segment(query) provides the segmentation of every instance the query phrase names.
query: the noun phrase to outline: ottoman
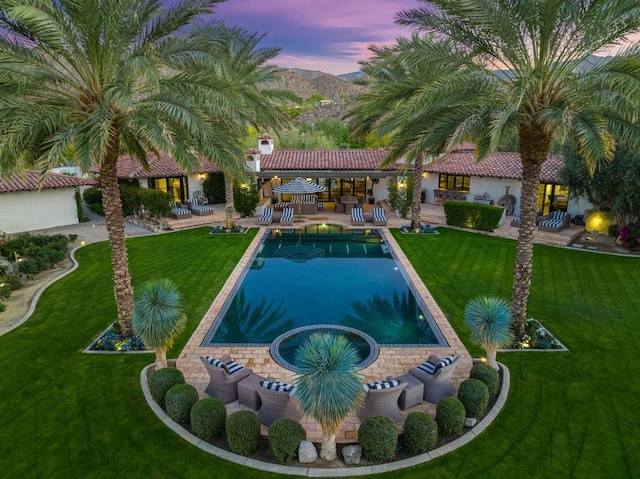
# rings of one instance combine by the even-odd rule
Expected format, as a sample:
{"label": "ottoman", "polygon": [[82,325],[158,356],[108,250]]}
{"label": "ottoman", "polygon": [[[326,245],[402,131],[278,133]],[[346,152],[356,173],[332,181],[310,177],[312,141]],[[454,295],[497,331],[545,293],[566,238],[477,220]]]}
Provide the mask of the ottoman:
{"label": "ottoman", "polygon": [[257,374],[251,374],[238,383],[238,397],[239,403],[247,406],[256,412],[260,408],[261,402],[257,389],[261,387],[260,382],[267,379]]}
{"label": "ottoman", "polygon": [[421,404],[423,400],[424,384],[416,377],[410,374],[406,374],[395,378],[400,382],[406,382],[407,386],[406,387],[399,397],[399,406],[402,411]]}

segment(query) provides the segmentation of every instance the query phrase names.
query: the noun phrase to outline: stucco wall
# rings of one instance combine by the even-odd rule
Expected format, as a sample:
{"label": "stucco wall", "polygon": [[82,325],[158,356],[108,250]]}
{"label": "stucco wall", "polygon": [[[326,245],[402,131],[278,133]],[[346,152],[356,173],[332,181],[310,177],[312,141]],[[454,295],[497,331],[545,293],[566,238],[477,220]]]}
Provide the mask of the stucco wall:
{"label": "stucco wall", "polygon": [[0,231],[7,233],[15,233],[69,225],[78,223],[74,188],[62,188],[37,191],[26,191],[0,194]]}

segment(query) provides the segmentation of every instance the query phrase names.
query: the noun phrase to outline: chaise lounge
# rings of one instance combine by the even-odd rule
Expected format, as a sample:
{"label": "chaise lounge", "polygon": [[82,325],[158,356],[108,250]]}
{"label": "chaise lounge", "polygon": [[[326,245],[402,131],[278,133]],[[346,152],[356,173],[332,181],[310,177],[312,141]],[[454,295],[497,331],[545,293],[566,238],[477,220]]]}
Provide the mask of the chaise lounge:
{"label": "chaise lounge", "polygon": [[354,207],[351,211],[351,217],[352,225],[357,226],[363,226],[365,225],[365,221],[363,213],[363,209],[358,207]]}
{"label": "chaise lounge", "polygon": [[373,224],[377,226],[386,226],[387,224],[387,219],[383,208],[381,207],[374,207],[373,210]]}
{"label": "chaise lounge", "polygon": [[260,225],[269,225],[272,223],[273,219],[273,209],[271,208],[264,208],[263,212],[260,218],[258,219],[257,224]]}
{"label": "chaise lounge", "polygon": [[208,205],[200,204],[198,199],[194,198],[191,201],[190,209],[193,215],[200,216],[213,215],[213,206]]}
{"label": "chaise lounge", "polygon": [[571,215],[569,213],[561,211],[555,211],[544,217],[538,217],[537,222],[539,231],[558,232],[570,226]]}
{"label": "chaise lounge", "polygon": [[188,208],[184,208],[180,203],[174,203],[174,207],[169,211],[169,217],[176,219],[184,219],[192,217],[192,213]]}
{"label": "chaise lounge", "polygon": [[292,226],[294,221],[294,212],[293,208],[289,207],[284,207],[282,211],[282,215],[280,219],[280,225],[283,226]]}

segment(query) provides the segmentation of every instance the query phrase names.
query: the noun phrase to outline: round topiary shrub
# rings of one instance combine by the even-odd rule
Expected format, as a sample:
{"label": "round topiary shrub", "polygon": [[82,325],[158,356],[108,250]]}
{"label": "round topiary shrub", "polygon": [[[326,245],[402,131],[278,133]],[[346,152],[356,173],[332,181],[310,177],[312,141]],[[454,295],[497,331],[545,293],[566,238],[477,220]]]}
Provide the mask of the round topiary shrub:
{"label": "round topiary shrub", "polygon": [[255,452],[258,446],[260,435],[260,424],[256,414],[251,411],[244,410],[235,412],[228,416],[226,424],[226,434],[229,447],[231,451],[237,454],[248,456]]}
{"label": "round topiary shrub", "polygon": [[191,427],[195,435],[207,441],[211,441],[224,433],[226,420],[226,409],[224,404],[220,399],[211,397],[201,399],[195,403],[191,409],[190,416]]}
{"label": "round topiary shrub", "polygon": [[481,381],[477,379],[467,379],[461,383],[458,392],[458,398],[465,408],[466,416],[475,418],[482,414],[486,410],[489,399],[489,391],[486,385]]}
{"label": "round topiary shrub", "polygon": [[191,407],[197,402],[199,398],[198,392],[194,386],[187,384],[177,384],[170,388],[167,392],[165,399],[166,412],[168,416],[176,422],[182,424],[189,423]]}
{"label": "round topiary shrub", "polygon": [[495,396],[498,391],[500,383],[499,375],[498,371],[491,366],[487,364],[477,364],[473,366],[470,372],[470,378],[477,379],[483,382],[488,388],[490,396]]}
{"label": "round topiary shrub", "polygon": [[160,369],[153,372],[149,379],[148,384],[150,392],[154,400],[164,409],[165,407],[165,398],[167,391],[177,384],[184,384],[185,382],[182,372],[178,369],[170,367]]}
{"label": "round topiary shrub", "polygon": [[428,414],[424,412],[413,412],[408,415],[404,423],[404,431],[403,442],[406,449],[410,454],[420,454],[431,450],[435,445],[437,441],[438,431],[438,427],[436,421]]}
{"label": "round topiary shrub", "polygon": [[454,397],[446,397],[438,401],[436,413],[436,422],[438,427],[438,431],[445,434],[460,432],[463,428],[466,416],[465,409],[460,400]]}
{"label": "round topiary shrub", "polygon": [[395,455],[398,441],[398,436],[395,424],[390,418],[380,416],[376,416],[365,419],[358,431],[358,440],[361,446],[364,457],[373,462],[380,462],[389,461],[393,459]]}
{"label": "round topiary shrub", "polygon": [[297,457],[298,449],[300,442],[306,440],[306,431],[300,423],[294,420],[287,418],[282,418],[275,421],[269,428],[268,441],[269,449],[273,457],[279,462],[284,464],[288,463]]}

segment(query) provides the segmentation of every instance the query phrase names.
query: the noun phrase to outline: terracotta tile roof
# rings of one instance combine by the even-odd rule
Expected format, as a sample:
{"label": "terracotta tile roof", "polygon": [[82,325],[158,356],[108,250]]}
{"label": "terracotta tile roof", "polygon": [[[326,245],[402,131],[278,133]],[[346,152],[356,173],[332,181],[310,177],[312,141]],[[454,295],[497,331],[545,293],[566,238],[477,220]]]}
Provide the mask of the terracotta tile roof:
{"label": "terracotta tile roof", "polygon": [[[316,149],[310,150],[292,149],[290,150],[275,150],[272,154],[261,156],[261,169],[278,171],[293,170],[311,170],[316,171],[321,170],[344,171],[370,171],[377,170],[386,153],[386,149]],[[392,164],[381,169],[385,171],[401,170],[402,164]]]}
{"label": "terracotta tile roof", "polygon": [[[169,156],[162,153],[159,159],[152,153],[147,153],[147,159],[149,166],[149,171],[145,170],[139,161],[129,155],[123,155],[118,158],[117,170],[118,178],[127,179],[154,178],[185,176],[189,173]],[[217,173],[221,170],[207,160],[201,159],[201,167],[191,173]]]}
{"label": "terracotta tile roof", "polygon": [[[457,175],[516,179],[520,180],[522,175],[522,167],[519,153],[501,152],[491,154],[480,163],[476,163],[476,157],[473,151],[455,151],[437,159],[426,168],[426,172]],[[549,155],[542,167],[540,180],[546,183],[559,183],[558,173],[564,164],[564,158],[557,155]]]}
{"label": "terracotta tile roof", "polygon": [[47,175],[42,185],[40,185],[41,175],[38,171],[28,170],[23,175],[15,174],[7,176],[0,176],[0,193],[16,192],[21,191],[34,191],[40,188],[45,189],[70,188],[78,186],[97,184],[94,180],[76,177],[52,172]]}

